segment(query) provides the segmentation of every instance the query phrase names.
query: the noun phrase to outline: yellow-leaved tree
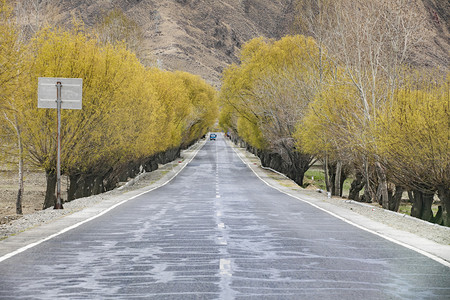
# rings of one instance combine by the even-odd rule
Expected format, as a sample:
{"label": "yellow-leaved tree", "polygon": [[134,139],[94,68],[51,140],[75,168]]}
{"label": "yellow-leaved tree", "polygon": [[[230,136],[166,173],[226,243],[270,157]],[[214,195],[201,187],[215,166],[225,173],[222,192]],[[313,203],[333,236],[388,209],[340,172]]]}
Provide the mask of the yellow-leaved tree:
{"label": "yellow-leaved tree", "polygon": [[[310,103],[303,119],[297,126],[294,136],[297,143],[296,145],[306,153],[310,153],[323,162],[326,176],[330,175],[329,190],[333,195],[342,196],[342,189],[345,176],[340,168],[347,166],[362,164],[362,160],[360,155],[364,150],[364,144],[360,139],[365,136],[359,122],[361,118],[357,105],[359,104],[353,100],[358,97],[357,92],[353,85],[347,84],[343,77],[342,73],[336,72],[332,83],[323,87],[321,92],[316,94],[314,100]],[[355,194],[352,199],[357,200]],[[328,169],[334,167],[334,171]],[[351,191],[352,194],[357,191]],[[357,193],[362,187],[361,185]]]}
{"label": "yellow-leaved tree", "polygon": [[21,121],[24,127],[23,138],[30,155],[30,160],[37,166],[45,169],[47,176],[47,191],[44,207],[50,207],[54,200],[56,148],[56,111],[51,109],[38,109],[36,104],[37,82],[37,77],[56,77],[83,78],[83,110],[63,110],[61,116],[61,134],[62,146],[61,161],[63,173],[70,175],[75,170],[85,172],[92,168],[94,163],[106,158],[110,160],[115,159],[114,150],[121,140],[110,134],[119,132],[112,128],[121,106],[125,104],[118,97],[122,82],[127,78],[124,61],[132,59],[126,56],[126,50],[109,46],[101,49],[94,39],[89,39],[82,31],[77,28],[70,32],[59,29],[44,29],[33,39],[29,48],[29,68],[27,84],[22,99],[24,108],[21,112]]}
{"label": "yellow-leaved tree", "polygon": [[70,177],[70,187],[68,193],[68,200],[101,192],[114,188],[119,181],[124,181],[141,171],[154,169],[158,164],[154,155],[172,150],[172,155],[165,156],[174,159],[182,146],[190,143],[204,135],[217,117],[217,103],[214,90],[198,77],[181,73],[167,72],[152,68],[146,69],[124,43],[99,43],[96,38],[87,35],[82,27],[75,26],[71,31],[47,28],[40,31],[30,43],[26,62],[28,70],[20,98],[15,102],[22,107],[17,117],[23,130],[21,136],[28,153],[30,161],[36,166],[45,170],[47,175],[47,190],[43,208],[52,206],[54,202],[56,149],[56,111],[51,109],[38,109],[36,104],[37,82],[38,77],[83,78],[83,110],[62,110],[61,134],[62,144],[61,162],[62,172]]}
{"label": "yellow-leaved tree", "polygon": [[21,137],[22,128],[19,122],[18,113],[22,108],[20,102],[16,101],[20,95],[24,78],[23,76],[26,71],[23,63],[24,59],[23,55],[25,46],[20,39],[20,31],[15,22],[15,17],[9,1],[4,0],[0,0],[0,161],[8,163],[18,164],[18,181],[19,185],[16,203],[16,214],[22,214],[22,201],[24,190],[23,180],[24,158],[25,154],[23,144]]}
{"label": "yellow-leaved tree", "polygon": [[184,126],[183,133],[183,145],[186,146],[197,140],[204,135],[207,130],[215,123],[218,114],[217,93],[215,89],[199,77],[185,72],[177,72],[175,73],[183,82],[184,87],[190,106],[187,114],[183,119]]}
{"label": "yellow-leaved tree", "polygon": [[[428,221],[450,226],[450,111],[449,74],[443,79],[439,80],[435,73],[432,77],[420,80],[415,79],[396,91],[393,103],[379,111],[379,126],[376,131],[378,155],[383,158],[383,163],[392,181],[413,191],[413,204],[411,215]],[[431,208],[436,190],[441,201],[441,208],[435,217]]]}
{"label": "yellow-leaved tree", "polygon": [[312,38],[298,36],[287,36],[277,41],[265,41],[260,38],[252,40],[243,46],[241,57],[241,62],[239,66],[234,65],[225,70],[223,78],[223,84],[220,96],[223,108],[223,115],[221,119],[222,126],[228,126],[227,130],[234,130],[237,135],[252,146],[259,150],[263,165],[281,170],[302,186],[304,173],[311,165],[313,158],[310,154],[302,153],[295,146],[294,133],[297,125],[302,119],[309,103],[320,90],[323,84],[323,78],[330,75],[331,70],[323,55]]}

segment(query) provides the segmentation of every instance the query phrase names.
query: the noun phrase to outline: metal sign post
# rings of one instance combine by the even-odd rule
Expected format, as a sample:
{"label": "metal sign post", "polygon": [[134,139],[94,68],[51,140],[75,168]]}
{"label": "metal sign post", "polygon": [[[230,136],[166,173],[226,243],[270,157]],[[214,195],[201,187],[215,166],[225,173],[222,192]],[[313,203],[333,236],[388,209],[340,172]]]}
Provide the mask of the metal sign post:
{"label": "metal sign post", "polygon": [[[60,160],[61,152],[61,109],[82,109],[82,79],[76,78],[48,78],[40,77],[38,80],[38,108],[57,108],[57,163],[56,167],[57,183],[56,201],[54,209],[63,209],[61,198],[61,164]],[[54,88],[56,85],[56,100],[54,97]]]}
{"label": "metal sign post", "polygon": [[57,165],[56,169],[57,173],[57,185],[56,202],[54,208],[55,209],[61,209],[63,208],[61,200],[61,178],[60,165],[61,143],[61,94],[62,84],[59,80],[56,84],[57,92]]}

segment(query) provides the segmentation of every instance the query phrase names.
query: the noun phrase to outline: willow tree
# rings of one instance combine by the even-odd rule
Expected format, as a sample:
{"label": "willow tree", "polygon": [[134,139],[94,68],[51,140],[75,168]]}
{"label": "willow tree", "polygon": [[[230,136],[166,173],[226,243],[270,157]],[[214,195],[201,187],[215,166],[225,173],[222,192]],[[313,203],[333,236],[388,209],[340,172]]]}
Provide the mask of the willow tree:
{"label": "willow tree", "polygon": [[18,114],[22,108],[20,102],[16,99],[21,96],[24,68],[24,60],[27,60],[23,55],[25,46],[20,39],[20,31],[16,23],[16,19],[13,14],[13,10],[8,1],[2,0],[0,3],[0,143],[0,150],[1,148],[0,160],[4,160],[10,157],[18,158],[18,179],[19,185],[16,203],[16,214],[22,214],[22,201],[24,190],[23,179],[24,157],[24,149],[21,136],[22,128],[19,122]]}
{"label": "willow tree", "polygon": [[199,77],[185,72],[176,72],[177,77],[183,81],[185,91],[190,104],[189,110],[187,112],[188,114],[183,118],[184,122],[183,137],[183,145],[186,146],[203,136],[215,122],[218,114],[217,93],[215,89]]}
{"label": "willow tree", "polygon": [[[312,155],[302,153],[295,148],[295,141],[293,137],[297,123],[302,119],[308,105],[320,88],[319,82],[321,79],[319,75],[329,71],[328,66],[319,63],[323,58],[322,54],[313,39],[298,35],[299,36],[287,36],[278,41],[272,41],[266,42],[262,39],[255,39],[243,46],[240,66],[232,66],[224,72],[224,82],[221,92],[222,102],[230,119],[230,108],[237,115],[236,126],[238,135],[258,149],[271,152],[277,155],[285,167],[288,176],[302,185],[304,172],[309,168],[312,162]],[[222,118],[222,124],[228,121]],[[320,68],[325,68],[321,72]]]}
{"label": "willow tree", "polygon": [[[377,129],[377,148],[379,156],[383,158],[383,164],[390,174],[391,180],[413,191],[413,204],[411,212],[412,216],[450,226],[450,107],[449,81],[447,73],[447,79],[436,81],[437,75],[422,82],[415,80],[396,91],[393,103],[379,112],[379,125]],[[436,191],[441,201],[442,208],[441,215],[434,218],[431,208]]]}
{"label": "willow tree", "polygon": [[54,199],[56,148],[56,116],[54,110],[36,108],[37,77],[70,77],[83,79],[83,109],[79,111],[62,110],[61,134],[62,144],[61,162],[63,174],[71,175],[82,172],[100,174],[113,162],[126,157],[127,147],[123,146],[125,131],[130,128],[122,124],[132,126],[132,121],[120,122],[120,120],[132,120],[130,108],[135,107],[131,98],[123,95],[133,95],[129,90],[138,88],[132,80],[133,73],[139,72],[139,63],[135,56],[123,47],[110,45],[101,47],[96,41],[75,28],[70,32],[59,29],[44,29],[34,38],[29,49],[30,69],[24,88],[25,92],[21,100],[23,107],[20,113],[20,121],[23,127],[23,139],[31,160],[37,166],[44,169],[47,175],[47,191],[44,207],[51,207]]}
{"label": "willow tree", "polygon": [[298,0],[299,28],[316,38],[327,54],[328,58],[345,71],[347,83],[353,85],[358,92],[354,99],[357,103],[358,119],[360,130],[353,132],[355,147],[359,154],[362,164],[359,169],[364,176],[366,198],[375,201],[381,193],[383,206],[387,203],[388,194],[385,170],[376,156],[370,158],[367,153],[375,153],[371,148],[374,144],[374,137],[369,130],[377,124],[376,114],[379,107],[392,100],[393,91],[399,87],[403,66],[407,61],[410,53],[410,49],[420,41],[420,30],[417,30],[423,21],[415,12],[407,0],[384,1],[380,2],[372,1],[359,1],[340,0],[336,1],[320,0]]}
{"label": "willow tree", "polygon": [[[358,109],[357,104],[354,100],[357,95],[357,91],[352,85],[341,83],[344,82],[342,73],[336,72],[335,80],[335,82],[323,88],[321,92],[316,95],[314,99],[309,105],[304,117],[298,125],[294,135],[298,147],[303,151],[323,160],[326,165],[325,171],[330,177],[330,191],[333,195],[342,196],[342,186],[346,176],[339,176],[343,173],[336,169],[334,174],[327,169],[333,164],[337,166],[351,166],[357,163],[361,163],[356,150],[358,143],[355,139],[356,133],[360,132]],[[355,195],[353,199],[358,200]],[[341,80],[336,80],[340,76]]]}
{"label": "willow tree", "polygon": [[[0,52],[2,61],[0,68],[0,79],[2,83],[0,108],[2,115],[0,126],[2,139],[4,131],[10,138],[14,128],[31,164],[46,171],[47,187],[43,208],[52,207],[55,199],[56,137],[56,111],[51,109],[38,109],[36,104],[38,77],[83,78],[83,110],[61,110],[61,138],[62,142],[61,163],[62,173],[70,177],[69,200],[102,192],[106,189],[114,188],[119,178],[131,176],[134,170],[128,172],[128,167],[144,164],[156,154],[168,151],[179,153],[180,148],[187,145],[206,133],[217,117],[217,102],[215,90],[198,77],[180,72],[168,72],[143,66],[136,56],[124,42],[100,43],[96,37],[89,35],[83,27],[75,24],[72,30],[67,31],[60,28],[42,28],[27,45],[25,54],[22,58],[15,47],[14,30],[7,28],[10,24],[5,18],[0,24],[1,36]],[[22,74],[20,88],[16,80],[19,61],[21,70],[28,70]],[[5,10],[5,6],[0,6],[2,14],[10,14],[11,10]]]}

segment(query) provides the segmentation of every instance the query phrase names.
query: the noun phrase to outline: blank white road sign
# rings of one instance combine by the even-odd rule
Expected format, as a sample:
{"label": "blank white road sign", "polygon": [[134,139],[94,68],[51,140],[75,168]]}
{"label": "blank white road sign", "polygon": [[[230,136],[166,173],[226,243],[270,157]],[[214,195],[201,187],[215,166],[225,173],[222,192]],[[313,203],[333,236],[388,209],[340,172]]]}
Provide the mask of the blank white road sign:
{"label": "blank white road sign", "polygon": [[38,80],[38,108],[57,108],[57,88],[56,86],[57,82],[61,82],[62,85],[61,90],[61,109],[82,109],[82,78],[61,78],[39,77]]}

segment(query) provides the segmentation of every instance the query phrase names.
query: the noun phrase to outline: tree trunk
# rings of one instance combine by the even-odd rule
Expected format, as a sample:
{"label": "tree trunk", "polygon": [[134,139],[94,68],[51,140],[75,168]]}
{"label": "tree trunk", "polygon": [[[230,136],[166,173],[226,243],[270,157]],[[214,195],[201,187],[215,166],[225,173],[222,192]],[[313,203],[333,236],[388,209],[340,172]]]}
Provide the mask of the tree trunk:
{"label": "tree trunk", "polygon": [[80,175],[78,174],[73,174],[69,175],[69,186],[67,198],[68,198],[67,201],[71,201],[75,199],[76,199],[75,194],[77,190],[78,186],[77,183],[79,179]]}
{"label": "tree trunk", "polygon": [[431,221],[433,218],[433,213],[431,208],[432,206],[434,194],[430,193],[424,193],[420,191],[415,190],[414,192],[413,190],[413,204],[411,210],[411,216],[422,219],[422,220]]}
{"label": "tree trunk", "polygon": [[328,154],[326,154],[325,159],[324,166],[324,170],[325,180],[326,188],[327,192],[332,192],[331,184],[330,182],[329,175]]}
{"label": "tree trunk", "polygon": [[83,197],[84,193],[85,181],[85,176],[82,174],[80,174],[77,179],[76,184],[76,188],[74,194],[74,199],[78,199]]}
{"label": "tree trunk", "polygon": [[103,181],[103,176],[96,176],[93,182],[92,195],[96,195],[104,192]]}
{"label": "tree trunk", "polygon": [[359,193],[363,188],[365,184],[364,180],[362,173],[358,172],[355,176],[355,178],[351,184],[351,185],[348,198],[352,200],[359,201],[360,201]]}
{"label": "tree trunk", "polygon": [[402,196],[404,191],[404,188],[400,186],[396,186],[395,188],[395,192],[391,198],[389,202],[389,210],[393,211],[398,212],[401,201]]}
{"label": "tree trunk", "polygon": [[289,160],[290,160],[287,164],[288,166],[292,163],[291,169],[292,173],[292,177],[289,177],[294,180],[298,185],[303,186],[304,176],[304,175],[311,165],[312,159],[310,155],[306,155],[292,150],[289,155]]}
{"label": "tree trunk", "polygon": [[275,170],[284,174],[289,178],[296,182],[298,185],[303,186],[304,174],[308,169],[312,160],[311,156],[302,154],[285,148],[286,152],[286,156],[283,158],[280,154],[276,152],[260,151],[261,150],[255,151],[256,155],[260,158],[262,166],[270,168]]}
{"label": "tree trunk", "polygon": [[20,130],[18,133],[19,154],[19,168],[18,172],[19,182],[19,186],[16,203],[16,214],[22,215],[23,213],[22,206],[24,191],[24,170],[23,147],[21,141],[20,134]]}
{"label": "tree trunk", "polygon": [[438,186],[438,196],[441,201],[442,211],[442,225],[450,227],[450,188],[442,186]]}
{"label": "tree trunk", "polygon": [[17,141],[19,158],[18,179],[19,187],[17,195],[16,204],[16,214],[22,215],[23,213],[22,206],[24,191],[24,178],[23,171],[24,167],[23,150],[23,146],[21,138],[21,129],[19,125],[18,119],[16,114],[15,118],[13,126],[14,126],[17,136]]}
{"label": "tree trunk", "polygon": [[364,157],[363,161],[364,169],[365,188],[364,193],[362,199],[363,202],[372,202],[376,200],[376,190],[375,192],[371,183],[371,172],[369,162],[367,157]]}
{"label": "tree trunk", "polygon": [[336,169],[336,164],[328,163],[327,166],[328,166],[328,170],[327,172],[328,176],[327,179],[329,186],[327,189],[328,192],[331,192],[331,195],[335,196],[335,187]]}
{"label": "tree trunk", "polygon": [[378,178],[378,183],[380,188],[381,200],[382,207],[385,209],[389,209],[389,200],[387,184],[386,174],[383,168],[379,162],[375,162]]}
{"label": "tree trunk", "polygon": [[367,189],[367,184],[364,186],[366,187],[360,201],[363,202],[367,203],[371,203],[373,200],[373,196],[371,192],[370,194],[368,187]]}
{"label": "tree trunk", "polygon": [[380,184],[378,184],[377,189],[376,195],[375,199],[378,204],[382,206],[383,203],[382,202],[383,197],[382,196],[382,185]]}
{"label": "tree trunk", "polygon": [[335,189],[335,193],[333,193],[337,196],[341,196],[342,195],[341,184],[342,166],[342,162],[338,161],[336,167],[335,184],[334,182]]}
{"label": "tree trunk", "polygon": [[418,191],[413,191],[412,194],[412,201],[411,216],[418,218],[422,217],[421,216],[422,207],[423,203],[422,197],[422,193]]}
{"label": "tree trunk", "polygon": [[16,214],[21,215],[23,214],[22,206],[23,192],[23,185],[20,187],[19,188],[16,201]]}
{"label": "tree trunk", "polygon": [[86,175],[85,178],[84,182],[83,197],[88,197],[92,195],[93,194],[93,190],[95,178],[93,175]]}
{"label": "tree trunk", "polygon": [[407,192],[410,203],[414,203],[414,196],[412,190],[409,190],[409,188]]}
{"label": "tree trunk", "polygon": [[300,169],[302,170],[297,170],[297,172],[295,172],[295,178],[293,179],[299,186],[303,186],[304,179],[304,175],[306,171],[307,170]]}
{"label": "tree trunk", "polygon": [[343,167],[341,170],[340,188],[340,192],[339,196],[342,197],[343,197],[343,189],[344,183],[347,178],[347,173]]}
{"label": "tree trunk", "polygon": [[56,197],[55,193],[57,177],[55,171],[56,170],[46,170],[46,182],[47,180],[46,189],[46,193],[43,208],[44,209],[51,207],[55,207],[54,206],[56,202]]}
{"label": "tree trunk", "polygon": [[423,203],[422,210],[423,208],[421,219],[428,221],[430,221],[433,219],[433,215],[432,206],[433,202],[434,194],[428,193],[424,193],[423,196]]}

